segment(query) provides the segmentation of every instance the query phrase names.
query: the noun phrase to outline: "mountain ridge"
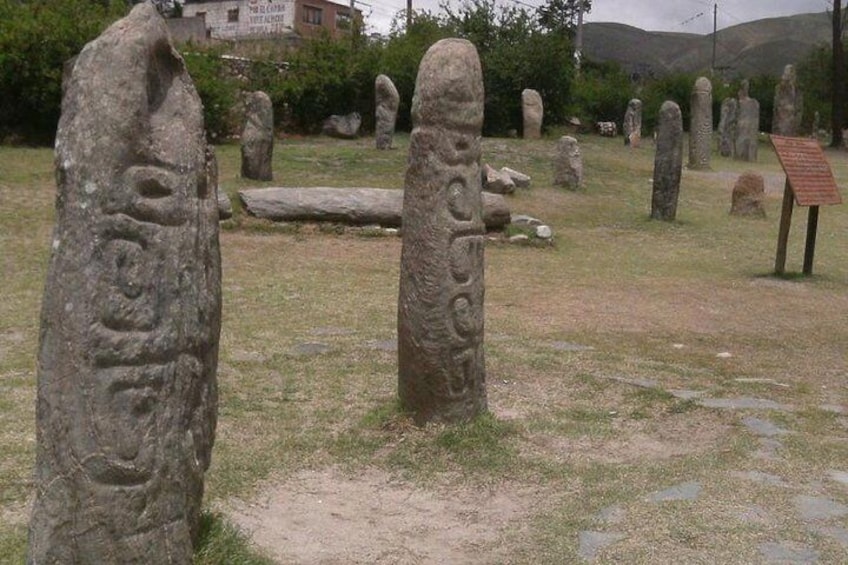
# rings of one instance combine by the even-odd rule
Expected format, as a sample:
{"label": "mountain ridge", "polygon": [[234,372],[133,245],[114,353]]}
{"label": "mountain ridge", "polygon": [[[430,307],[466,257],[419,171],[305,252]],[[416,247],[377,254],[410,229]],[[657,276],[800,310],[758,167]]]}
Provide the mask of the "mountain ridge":
{"label": "mountain ridge", "polygon": [[[831,40],[831,19],[827,11],[764,19],[739,24],[719,30],[716,35],[716,66],[726,77],[749,76],[764,74],[779,76],[786,64],[797,64],[812,50],[823,43],[829,44]],[[645,76],[660,76],[677,72],[694,72],[709,71],[712,63],[713,34],[704,35],[676,32],[648,31],[622,23],[594,22],[583,25],[583,54],[587,59],[601,62],[614,61],[630,72]]]}

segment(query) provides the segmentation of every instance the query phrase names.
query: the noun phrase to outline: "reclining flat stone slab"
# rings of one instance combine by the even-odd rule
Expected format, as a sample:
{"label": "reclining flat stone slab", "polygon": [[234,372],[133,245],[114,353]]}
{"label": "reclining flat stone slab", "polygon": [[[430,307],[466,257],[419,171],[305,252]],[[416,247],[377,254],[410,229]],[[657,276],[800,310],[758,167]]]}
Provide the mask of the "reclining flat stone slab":
{"label": "reclining flat stone slab", "polygon": [[[332,221],[357,225],[378,224],[385,227],[401,227],[404,191],[395,189],[365,188],[299,187],[268,187],[241,190],[238,194],[246,211],[251,215],[276,221]],[[510,209],[504,196],[483,192],[483,218],[487,228],[494,229],[502,227],[510,222]]]}

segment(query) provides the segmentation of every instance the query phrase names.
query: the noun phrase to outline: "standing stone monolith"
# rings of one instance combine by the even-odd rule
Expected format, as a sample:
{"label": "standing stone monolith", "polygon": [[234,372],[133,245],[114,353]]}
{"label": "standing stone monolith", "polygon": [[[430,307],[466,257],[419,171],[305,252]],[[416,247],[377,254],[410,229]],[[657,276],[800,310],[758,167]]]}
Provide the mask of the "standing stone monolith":
{"label": "standing stone monolith", "polygon": [[724,157],[730,157],[734,156],[737,131],[738,107],[737,99],[728,97],[722,101],[718,129],[718,144],[719,154]]}
{"label": "standing stone monolith", "polygon": [[480,62],[474,45],[462,39],[444,39],[431,46],[420,63],[412,106],[413,131],[410,138],[409,165],[406,175],[402,222],[403,227],[398,312],[398,336],[399,396],[402,406],[413,414],[416,424],[432,421],[458,422],[470,419],[487,409],[483,342],[484,326],[484,235],[480,166],[484,92]]}
{"label": "standing stone monolith", "polygon": [[642,102],[638,99],[630,99],[624,118],[623,123],[624,144],[635,148],[639,146],[641,139],[642,111]]}
{"label": "standing stone monolith", "polygon": [[[758,143],[760,116],[760,106],[758,101],[740,93],[740,97],[738,102],[737,125],[737,135],[734,147],[734,158],[741,160],[752,162],[756,162],[758,158]],[[747,87],[743,90],[747,93]]]}
{"label": "standing stone monolith", "polygon": [[673,221],[676,215],[683,161],[683,135],[682,116],[679,106],[671,101],[665,101],[662,106],[659,113],[656,137],[656,150],[654,163],[651,218],[666,221]]}
{"label": "standing stone monolith", "polygon": [[241,174],[244,178],[263,181],[272,180],[272,157],[274,141],[273,128],[273,106],[268,94],[259,91],[246,94],[245,101],[245,124],[241,139]]}
{"label": "standing stone monolith", "polygon": [[375,80],[375,115],[376,149],[381,150],[391,149],[399,105],[399,94],[394,84],[388,76],[381,74]]}
{"label": "standing stone monolith", "polygon": [[712,105],[712,84],[706,77],[699,77],[696,81],[691,94],[690,103],[689,158],[689,168],[697,170],[708,169],[710,165],[710,159],[712,139],[713,118]]}
{"label": "standing stone monolith", "polygon": [[562,136],[557,143],[556,156],[554,166],[554,178],[553,185],[562,186],[569,190],[577,190],[582,187],[583,177],[583,171],[582,158],[578,142],[574,137],[568,136]]}
{"label": "standing stone monolith", "polygon": [[797,85],[797,79],[794,66],[790,64],[785,66],[781,79],[775,90],[774,106],[772,128],[772,133],[783,136],[798,136],[800,132],[800,127],[803,108],[803,96]]}
{"label": "standing stone monolith", "polygon": [[170,42],[167,27],[151,2],[144,2],[86,46],[77,58],[64,97],[56,138],[57,195],[55,227],[42,307],[37,376],[35,495],[29,530],[28,564],[190,564],[198,533],[204,474],[209,465],[216,424],[217,400],[216,371],[221,315],[221,290],[217,200],[213,184],[208,183],[202,104],[182,61]]}
{"label": "standing stone monolith", "polygon": [[524,89],[521,94],[523,122],[523,137],[526,139],[539,139],[541,136],[541,128],[543,120],[543,104],[541,96],[536,90],[530,89]]}

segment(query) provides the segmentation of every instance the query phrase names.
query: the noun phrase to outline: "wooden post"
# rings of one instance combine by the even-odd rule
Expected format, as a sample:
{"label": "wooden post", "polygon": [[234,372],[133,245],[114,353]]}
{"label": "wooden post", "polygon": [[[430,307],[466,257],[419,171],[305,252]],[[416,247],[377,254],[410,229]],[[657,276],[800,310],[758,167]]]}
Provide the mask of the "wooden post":
{"label": "wooden post", "polygon": [[794,198],[791,186],[787,177],[784,190],[783,203],[778,238],[778,243],[775,264],[775,274],[780,275],[784,274],[785,268],[789,233],[794,203]]}
{"label": "wooden post", "polygon": [[815,251],[819,206],[810,206],[808,216],[806,243],[803,268],[804,275],[811,275],[813,270],[813,263]]}

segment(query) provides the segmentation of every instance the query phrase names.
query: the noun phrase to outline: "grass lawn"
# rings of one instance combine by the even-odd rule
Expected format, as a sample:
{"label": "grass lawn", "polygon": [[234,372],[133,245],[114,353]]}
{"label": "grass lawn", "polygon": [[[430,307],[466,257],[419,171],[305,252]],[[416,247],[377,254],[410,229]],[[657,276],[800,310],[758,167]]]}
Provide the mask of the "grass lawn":
{"label": "grass lawn", "polygon": [[[219,425],[206,491],[207,535],[197,563],[574,563],[761,563],[812,555],[827,563],[843,562],[848,548],[848,213],[842,205],[821,210],[814,276],[800,277],[807,209],[795,209],[785,278],[772,277],[784,175],[770,146],[761,144],[758,163],[740,163],[714,155],[712,172],[684,172],[676,223],[649,221],[653,145],[630,150],[618,139],[582,136],[585,190],[571,193],[551,186],[556,140],[484,139],[484,161],[531,174],[533,187],[509,197],[512,212],[536,215],[555,230],[553,247],[515,246],[492,238],[486,249],[486,360],[490,414],[466,426],[415,428],[397,408],[395,334],[400,237],[367,237],[338,226],[276,225],[246,217],[236,202],[236,217],[221,224],[224,306],[219,369]],[[0,253],[4,298],[0,303],[0,563],[22,563],[35,447],[34,406],[38,318],[49,247],[55,190],[51,150],[0,147]],[[376,152],[372,139],[341,141],[309,137],[277,142],[272,186],[360,186],[402,188],[409,137],[396,138],[397,150]],[[748,169],[764,174],[767,182],[766,220],[728,216],[735,176]],[[218,146],[221,188],[233,198],[239,188],[262,185],[239,179],[239,147]],[[840,186],[848,182],[848,153],[826,151]],[[721,401],[747,403],[748,408],[721,408]]]}

